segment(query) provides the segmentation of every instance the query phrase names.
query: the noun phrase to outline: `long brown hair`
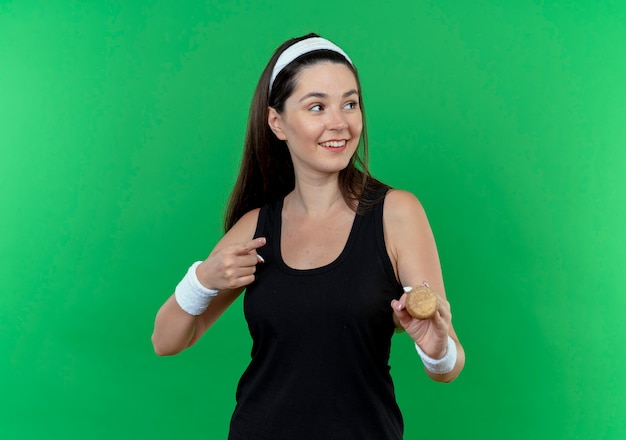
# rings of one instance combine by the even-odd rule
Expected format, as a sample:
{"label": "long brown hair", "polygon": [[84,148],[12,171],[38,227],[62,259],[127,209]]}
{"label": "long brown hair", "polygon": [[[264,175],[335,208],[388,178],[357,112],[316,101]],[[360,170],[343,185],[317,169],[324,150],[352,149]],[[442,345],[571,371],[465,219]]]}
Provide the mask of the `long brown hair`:
{"label": "long brown hair", "polygon": [[367,197],[377,188],[387,186],[370,176],[367,166],[368,162],[367,134],[361,88],[357,71],[351,63],[339,53],[328,50],[317,50],[298,57],[281,71],[276,77],[270,93],[269,87],[272,71],[279,57],[286,48],[302,40],[319,36],[313,33],[286,41],[275,52],[262,73],[254,93],[248,119],[248,124],[241,164],[238,177],[231,193],[224,220],[224,227],[227,232],[246,212],[282,198],[295,188],[295,177],[291,158],[286,143],[276,137],[269,127],[267,119],[268,108],[272,107],[279,113],[283,112],[285,102],[296,88],[297,75],[303,67],[327,61],[346,65],[354,74],[359,92],[363,124],[359,147],[346,168],[339,173],[339,186],[344,199],[351,208],[360,213],[378,201]]}

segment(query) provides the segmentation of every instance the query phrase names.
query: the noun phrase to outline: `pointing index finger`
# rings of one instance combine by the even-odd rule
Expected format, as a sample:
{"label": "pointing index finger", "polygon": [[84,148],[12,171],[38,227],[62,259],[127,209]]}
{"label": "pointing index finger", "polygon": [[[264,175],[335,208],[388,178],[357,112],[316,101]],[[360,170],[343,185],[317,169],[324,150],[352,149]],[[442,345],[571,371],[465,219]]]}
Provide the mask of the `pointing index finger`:
{"label": "pointing index finger", "polygon": [[259,248],[264,246],[266,244],[266,240],[265,237],[260,237],[249,241],[243,244],[242,249],[242,253],[249,253]]}
{"label": "pointing index finger", "polygon": [[258,262],[263,263],[265,262],[264,258],[259,254],[255,252],[257,248],[258,249],[262,247],[266,244],[266,237],[259,237],[243,244],[241,254],[255,254]]}

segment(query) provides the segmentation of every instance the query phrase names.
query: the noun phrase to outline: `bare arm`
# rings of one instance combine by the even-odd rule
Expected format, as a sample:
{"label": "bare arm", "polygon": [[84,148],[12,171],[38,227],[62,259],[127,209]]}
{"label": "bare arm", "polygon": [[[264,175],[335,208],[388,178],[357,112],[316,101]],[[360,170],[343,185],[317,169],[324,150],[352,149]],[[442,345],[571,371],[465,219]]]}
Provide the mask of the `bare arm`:
{"label": "bare arm", "polygon": [[434,381],[449,382],[455,379],[463,368],[465,361],[465,354],[453,327],[450,304],[447,300],[436,244],[426,215],[420,203],[410,192],[393,190],[388,194],[385,201],[384,216],[385,237],[388,249],[398,277],[403,286],[413,286],[422,285],[425,280],[439,297],[439,308],[432,318],[425,320],[413,319],[405,310],[406,293],[397,301],[392,302],[396,322],[399,327],[405,330],[427,355],[436,360],[446,354],[448,336],[452,337],[457,349],[457,358],[453,370],[445,374],[435,374],[425,370]]}
{"label": "bare arm", "polygon": [[195,344],[208,328],[210,328],[241,293],[247,285],[254,281],[255,266],[260,261],[255,250],[265,244],[265,238],[252,239],[256,227],[259,209],[250,212],[240,219],[232,229],[228,231],[215,247],[207,259],[200,264],[196,270],[196,274],[201,284],[208,288],[219,290],[218,294],[211,302],[205,312],[197,316],[191,315],[181,309],[173,295],[162,305],[156,316],[152,338],[154,350],[159,356],[174,355]]}

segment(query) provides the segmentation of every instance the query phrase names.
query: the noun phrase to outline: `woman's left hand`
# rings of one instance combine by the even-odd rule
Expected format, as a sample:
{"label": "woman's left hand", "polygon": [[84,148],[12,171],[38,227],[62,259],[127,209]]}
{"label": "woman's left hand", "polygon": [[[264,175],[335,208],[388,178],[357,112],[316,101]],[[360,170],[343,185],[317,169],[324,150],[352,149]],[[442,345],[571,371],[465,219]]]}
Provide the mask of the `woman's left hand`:
{"label": "woman's left hand", "polygon": [[428,319],[420,319],[414,318],[407,312],[405,307],[407,296],[405,292],[399,300],[393,300],[391,303],[395,316],[395,321],[418,345],[427,355],[434,359],[438,359],[444,356],[447,349],[448,337],[451,326],[451,317],[450,303],[444,298],[438,295],[438,308],[434,315]]}

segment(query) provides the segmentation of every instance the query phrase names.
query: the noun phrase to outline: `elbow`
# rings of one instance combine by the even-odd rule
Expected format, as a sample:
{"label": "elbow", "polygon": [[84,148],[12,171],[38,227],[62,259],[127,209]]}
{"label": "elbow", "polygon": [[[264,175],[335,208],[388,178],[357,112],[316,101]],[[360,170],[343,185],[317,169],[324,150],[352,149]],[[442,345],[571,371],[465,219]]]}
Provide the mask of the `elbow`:
{"label": "elbow", "polygon": [[455,374],[445,375],[438,380],[441,383],[450,383],[454,381],[458,376],[458,373]]}
{"label": "elbow", "polygon": [[156,355],[160,357],[168,356],[172,356],[177,354],[181,352],[182,350],[176,348],[163,343],[160,339],[153,334],[151,339],[153,348]]}
{"label": "elbow", "polygon": [[442,383],[450,383],[454,381],[460,374],[464,367],[465,363],[465,353],[463,349],[460,349],[457,354],[457,358],[454,369],[448,373],[440,374],[428,373],[432,380]]}
{"label": "elbow", "polygon": [[427,372],[429,376],[433,381],[441,383],[450,383],[454,381],[458,376],[460,373],[461,369],[459,368],[460,369],[455,368],[454,370],[448,373],[442,374],[429,373]]}
{"label": "elbow", "polygon": [[157,346],[154,346],[154,351],[157,356],[161,357],[172,356],[178,353],[175,353],[177,352],[165,350]]}

